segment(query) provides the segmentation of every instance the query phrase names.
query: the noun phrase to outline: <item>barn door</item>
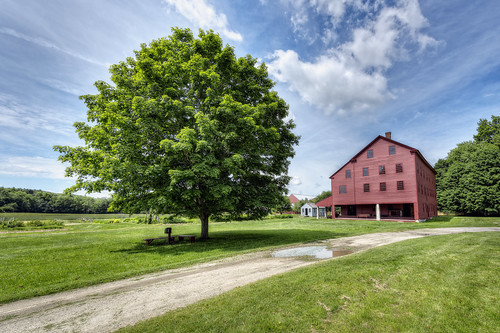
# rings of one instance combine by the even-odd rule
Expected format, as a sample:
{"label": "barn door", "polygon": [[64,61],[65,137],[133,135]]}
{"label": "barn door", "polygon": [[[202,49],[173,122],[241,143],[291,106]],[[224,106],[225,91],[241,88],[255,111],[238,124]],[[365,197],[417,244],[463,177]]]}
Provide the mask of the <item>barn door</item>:
{"label": "barn door", "polygon": [[413,213],[412,215],[412,204],[403,204],[403,216],[406,217],[412,217]]}

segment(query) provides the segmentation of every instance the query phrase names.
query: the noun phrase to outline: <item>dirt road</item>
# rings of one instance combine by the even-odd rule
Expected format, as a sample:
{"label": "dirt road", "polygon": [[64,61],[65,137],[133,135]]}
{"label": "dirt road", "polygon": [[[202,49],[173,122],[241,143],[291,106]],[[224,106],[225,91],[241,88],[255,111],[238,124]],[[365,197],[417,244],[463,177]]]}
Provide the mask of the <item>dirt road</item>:
{"label": "dirt road", "polygon": [[[10,303],[0,306],[0,332],[110,332],[117,329],[166,312],[262,279],[315,263],[320,260],[305,260],[301,258],[273,258],[270,250],[231,258],[180,269],[176,269],[71,291]],[[359,236],[328,240],[313,245],[326,245],[332,248],[342,248],[357,252],[384,245],[414,238],[468,232],[500,231],[500,227],[485,227],[483,228],[454,228],[424,229],[412,231],[368,234]]]}

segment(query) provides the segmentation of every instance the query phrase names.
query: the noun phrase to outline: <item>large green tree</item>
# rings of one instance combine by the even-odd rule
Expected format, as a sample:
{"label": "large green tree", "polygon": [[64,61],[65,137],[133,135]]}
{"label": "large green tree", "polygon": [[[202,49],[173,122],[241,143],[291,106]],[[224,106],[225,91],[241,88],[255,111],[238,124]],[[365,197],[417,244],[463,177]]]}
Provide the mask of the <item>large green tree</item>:
{"label": "large green tree", "polygon": [[81,96],[88,108],[88,122],[75,123],[76,131],[86,145],[78,147],[54,146],[61,154],[59,160],[71,163],[66,170],[67,176],[77,176],[76,184],[68,192],[84,189],[88,192],[113,191],[113,208],[128,212],[145,211],[197,215],[201,221],[201,238],[208,238],[209,216],[226,213],[246,213],[257,217],[265,214],[279,203],[289,181],[287,174],[289,160],[294,154],[294,145],[298,144],[298,137],[293,134],[294,123],[288,119],[288,105],[272,89],[274,84],[269,78],[266,66],[250,56],[237,58],[232,47],[225,45],[217,33],[200,31],[197,39],[189,29],[174,28],[171,36],[152,41],[149,45],[143,44],[133,57],[110,67],[112,85],[102,81],[95,82],[98,94]]}
{"label": "large green tree", "polygon": [[438,206],[439,210],[447,212],[454,212],[471,215],[500,215],[500,128],[499,123],[500,117],[492,116],[492,120],[481,119],[478,124],[478,133],[474,136],[474,140],[461,143],[454,149],[450,151],[447,157],[438,161],[435,166],[437,173],[436,177]]}
{"label": "large green tree", "polygon": [[315,204],[316,203],[331,196],[331,192],[330,190],[328,191],[324,191],[321,193],[316,197],[312,200]]}

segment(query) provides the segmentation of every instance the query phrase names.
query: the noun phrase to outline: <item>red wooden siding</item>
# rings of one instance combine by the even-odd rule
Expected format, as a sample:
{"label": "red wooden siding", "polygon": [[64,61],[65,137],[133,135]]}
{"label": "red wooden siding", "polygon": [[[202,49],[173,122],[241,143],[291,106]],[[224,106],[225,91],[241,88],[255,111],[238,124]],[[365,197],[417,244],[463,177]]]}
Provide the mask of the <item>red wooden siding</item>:
{"label": "red wooden siding", "polygon": [[416,181],[418,185],[417,191],[418,199],[418,209],[420,218],[423,219],[438,215],[437,214],[437,203],[436,190],[435,171],[428,166],[418,155],[416,158]]}
{"label": "red wooden siding", "polygon": [[[394,210],[401,209],[403,204],[413,204],[412,213],[416,219],[423,219],[437,215],[435,189],[435,172],[416,149],[387,138],[379,136],[356,155],[340,169],[331,176],[332,196],[333,205],[342,206],[343,215],[347,214],[347,205],[356,205],[357,214],[373,214],[375,204],[390,205]],[[387,207],[382,207],[381,215],[391,215]],[[345,186],[347,193],[339,193],[340,186]],[[389,154],[390,146],[395,146],[395,154]],[[385,171],[382,175],[378,173],[380,166],[384,166]],[[346,178],[346,170],[351,170],[351,178]],[[380,190],[381,182],[385,183],[385,191]],[[398,183],[402,181],[403,189],[398,189]],[[363,169],[368,169],[368,175],[364,175]],[[398,163],[402,165],[397,168]]]}
{"label": "red wooden siding", "polygon": [[330,196],[316,203],[316,206],[321,207],[331,207],[332,205],[332,196]]}

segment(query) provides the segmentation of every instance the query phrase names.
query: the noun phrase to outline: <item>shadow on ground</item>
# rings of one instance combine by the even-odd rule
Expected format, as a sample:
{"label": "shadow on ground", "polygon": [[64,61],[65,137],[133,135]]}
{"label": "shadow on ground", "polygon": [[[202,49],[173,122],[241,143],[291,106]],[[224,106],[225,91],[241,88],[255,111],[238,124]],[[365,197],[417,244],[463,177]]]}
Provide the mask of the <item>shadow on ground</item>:
{"label": "shadow on ground", "polygon": [[132,254],[143,253],[156,253],[172,255],[180,255],[189,252],[203,252],[215,250],[226,252],[244,252],[257,249],[264,249],[300,243],[304,243],[333,238],[346,237],[347,233],[338,233],[326,231],[295,229],[279,229],[281,230],[237,231],[231,231],[211,232],[208,240],[198,240],[198,234],[195,244],[188,241],[177,241],[173,244],[169,244],[165,241],[156,241],[148,246],[143,242],[134,244],[131,248],[119,250],[115,252],[124,252]]}

